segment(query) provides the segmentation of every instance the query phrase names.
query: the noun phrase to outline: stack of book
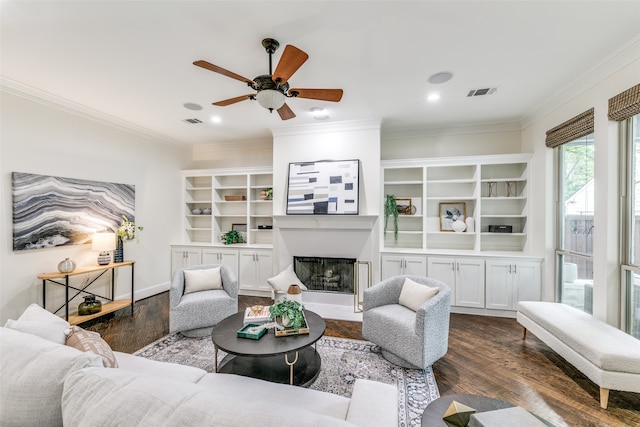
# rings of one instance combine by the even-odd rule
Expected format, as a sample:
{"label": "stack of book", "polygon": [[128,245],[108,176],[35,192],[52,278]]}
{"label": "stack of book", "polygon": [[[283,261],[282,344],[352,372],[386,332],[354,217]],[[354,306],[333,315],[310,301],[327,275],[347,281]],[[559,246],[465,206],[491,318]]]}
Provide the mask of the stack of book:
{"label": "stack of book", "polygon": [[269,308],[270,306],[255,305],[246,308],[245,311],[243,324],[250,324],[248,323],[258,324],[268,322],[270,321],[270,313]]}

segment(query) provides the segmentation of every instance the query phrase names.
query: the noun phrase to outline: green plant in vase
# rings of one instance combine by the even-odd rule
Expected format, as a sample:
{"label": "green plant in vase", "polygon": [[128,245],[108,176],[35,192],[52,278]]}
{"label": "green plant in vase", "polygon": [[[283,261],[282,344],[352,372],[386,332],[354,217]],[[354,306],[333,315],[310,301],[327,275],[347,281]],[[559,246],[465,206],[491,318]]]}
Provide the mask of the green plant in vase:
{"label": "green plant in vase", "polygon": [[276,319],[280,318],[281,324],[286,328],[300,329],[301,327],[305,326],[304,307],[302,304],[296,301],[288,300],[283,300],[276,303],[269,308],[271,319],[277,322]]}
{"label": "green plant in vase", "polygon": [[398,236],[398,210],[396,200],[394,195],[387,194],[385,200],[384,212],[385,216],[384,231],[387,231],[388,220],[390,215],[392,215],[394,219],[394,240],[397,244]]}
{"label": "green plant in vase", "polygon": [[242,235],[236,230],[232,230],[221,235],[221,240],[223,244],[228,245],[234,244],[237,243],[244,243],[244,239]]}

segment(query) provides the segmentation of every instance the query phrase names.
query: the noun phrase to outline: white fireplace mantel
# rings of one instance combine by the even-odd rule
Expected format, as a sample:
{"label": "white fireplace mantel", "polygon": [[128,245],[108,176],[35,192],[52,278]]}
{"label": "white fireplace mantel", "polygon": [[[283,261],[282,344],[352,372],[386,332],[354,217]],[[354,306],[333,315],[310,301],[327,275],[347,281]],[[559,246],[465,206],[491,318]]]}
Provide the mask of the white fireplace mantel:
{"label": "white fireplace mantel", "polygon": [[372,230],[379,216],[371,215],[275,215],[273,218],[275,228],[286,229],[309,229],[332,230]]}

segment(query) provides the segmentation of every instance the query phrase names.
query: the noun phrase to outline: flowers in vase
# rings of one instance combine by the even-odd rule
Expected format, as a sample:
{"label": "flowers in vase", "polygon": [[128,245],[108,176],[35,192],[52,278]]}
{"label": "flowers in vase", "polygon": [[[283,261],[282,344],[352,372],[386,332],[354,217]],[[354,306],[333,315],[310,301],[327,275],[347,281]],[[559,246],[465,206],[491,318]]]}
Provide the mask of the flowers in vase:
{"label": "flowers in vase", "polygon": [[122,215],[122,220],[121,224],[115,235],[123,240],[129,240],[133,239],[136,235],[136,228],[139,232],[143,230],[143,226],[137,226],[133,221],[129,221],[125,215]]}

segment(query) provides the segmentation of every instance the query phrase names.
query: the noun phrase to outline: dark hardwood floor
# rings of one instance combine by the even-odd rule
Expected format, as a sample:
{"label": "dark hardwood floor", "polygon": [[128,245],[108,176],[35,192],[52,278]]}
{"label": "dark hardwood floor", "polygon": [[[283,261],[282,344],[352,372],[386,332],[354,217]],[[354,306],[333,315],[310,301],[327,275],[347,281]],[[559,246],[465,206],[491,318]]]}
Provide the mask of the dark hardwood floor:
{"label": "dark hardwood floor", "polygon": [[[521,328],[514,319],[452,314],[450,327],[449,348],[447,355],[435,363],[433,368],[441,395],[456,393],[478,394],[509,401],[514,404],[521,406],[559,426],[640,426],[640,394],[627,392],[611,391],[608,410],[600,409],[598,387],[531,334],[523,341]],[[80,326],[99,332],[114,350],[131,353],[168,334],[169,327],[168,312],[168,292],[136,302],[134,316],[128,308]],[[325,335],[362,340],[361,323],[327,320],[327,329]],[[271,300],[264,298],[240,296],[239,301],[240,310],[252,304],[268,304]]]}

